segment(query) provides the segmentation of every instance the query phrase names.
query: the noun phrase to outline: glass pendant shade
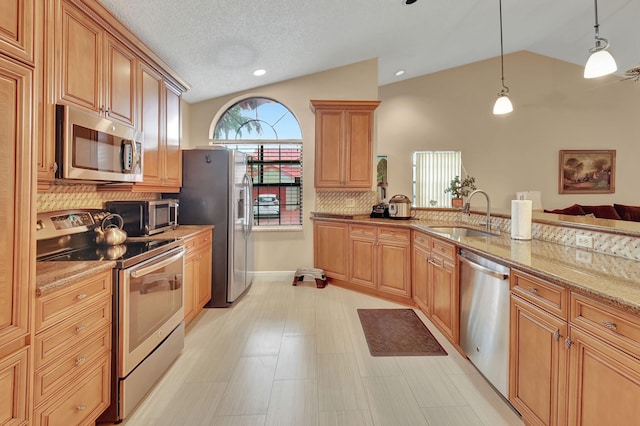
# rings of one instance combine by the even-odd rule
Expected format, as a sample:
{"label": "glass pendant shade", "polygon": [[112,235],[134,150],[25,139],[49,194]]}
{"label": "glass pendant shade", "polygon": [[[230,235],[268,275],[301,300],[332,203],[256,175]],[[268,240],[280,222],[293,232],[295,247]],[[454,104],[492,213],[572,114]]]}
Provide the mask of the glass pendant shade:
{"label": "glass pendant shade", "polygon": [[586,64],[584,71],[584,78],[595,78],[610,74],[617,70],[617,66],[615,60],[609,51],[603,49],[595,51],[591,54]]}
{"label": "glass pendant shade", "polygon": [[493,115],[500,115],[509,113],[513,111],[513,106],[508,95],[506,93],[502,93],[498,95],[498,97],[493,108]]}

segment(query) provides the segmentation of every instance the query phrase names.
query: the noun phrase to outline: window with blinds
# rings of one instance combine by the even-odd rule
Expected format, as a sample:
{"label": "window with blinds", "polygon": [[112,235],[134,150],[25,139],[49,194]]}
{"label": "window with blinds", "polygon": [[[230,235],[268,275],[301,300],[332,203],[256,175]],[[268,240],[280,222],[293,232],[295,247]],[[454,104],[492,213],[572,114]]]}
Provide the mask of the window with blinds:
{"label": "window with blinds", "polygon": [[419,151],[413,153],[413,190],[414,198],[413,202],[416,207],[451,207],[451,194],[443,192],[449,185],[451,180],[456,176],[462,176],[462,164],[461,151]]}

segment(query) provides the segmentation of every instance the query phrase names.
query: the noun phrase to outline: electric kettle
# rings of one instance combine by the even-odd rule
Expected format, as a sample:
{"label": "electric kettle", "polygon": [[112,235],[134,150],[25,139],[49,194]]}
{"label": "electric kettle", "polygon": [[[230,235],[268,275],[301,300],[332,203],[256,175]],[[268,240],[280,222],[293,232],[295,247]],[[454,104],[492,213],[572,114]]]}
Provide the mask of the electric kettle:
{"label": "electric kettle", "polygon": [[[99,245],[115,246],[124,243],[127,237],[127,233],[123,229],[124,220],[120,215],[112,213],[106,216],[102,221],[99,227],[95,228],[96,235],[95,242]],[[115,218],[118,224],[111,222]]]}

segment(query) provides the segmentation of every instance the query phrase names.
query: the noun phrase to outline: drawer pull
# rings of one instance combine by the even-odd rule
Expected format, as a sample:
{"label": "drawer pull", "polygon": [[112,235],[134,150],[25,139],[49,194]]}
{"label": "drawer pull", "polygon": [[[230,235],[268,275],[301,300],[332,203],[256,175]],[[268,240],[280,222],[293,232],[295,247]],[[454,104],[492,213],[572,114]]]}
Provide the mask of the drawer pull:
{"label": "drawer pull", "polygon": [[88,327],[85,325],[78,325],[75,330],[76,332],[77,333],[78,333],[86,329]]}
{"label": "drawer pull", "polygon": [[434,258],[429,258],[428,261],[430,263],[433,265],[444,268],[444,260],[441,261],[441,263],[437,263]]}
{"label": "drawer pull", "polygon": [[529,286],[528,291],[535,295],[539,294],[538,293],[538,289],[534,287],[530,287]]}
{"label": "drawer pull", "polygon": [[85,299],[87,296],[87,294],[78,294],[76,297],[76,299],[81,300]]}
{"label": "drawer pull", "polygon": [[78,366],[85,362],[86,361],[86,357],[82,356],[80,357],[78,357],[75,362],[76,366]]}
{"label": "drawer pull", "polygon": [[617,329],[617,325],[614,323],[606,320],[602,320],[602,322],[603,326],[613,331],[616,331]]}
{"label": "drawer pull", "polygon": [[82,404],[76,406],[77,410],[82,411],[86,409],[87,407],[86,405]]}

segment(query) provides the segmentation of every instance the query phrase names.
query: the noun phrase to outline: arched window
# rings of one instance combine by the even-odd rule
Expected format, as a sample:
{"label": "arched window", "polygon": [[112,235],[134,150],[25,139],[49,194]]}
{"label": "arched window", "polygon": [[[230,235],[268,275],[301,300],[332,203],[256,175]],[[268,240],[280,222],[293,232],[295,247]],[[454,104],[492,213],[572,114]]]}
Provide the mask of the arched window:
{"label": "arched window", "polygon": [[253,181],[253,198],[254,226],[298,226],[302,224],[302,137],[300,125],[290,110],[282,104],[272,99],[259,97],[252,97],[240,101],[230,107],[220,116],[213,130],[213,138],[216,142],[241,151],[247,154],[249,173]]}

